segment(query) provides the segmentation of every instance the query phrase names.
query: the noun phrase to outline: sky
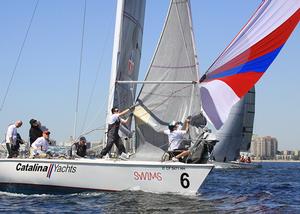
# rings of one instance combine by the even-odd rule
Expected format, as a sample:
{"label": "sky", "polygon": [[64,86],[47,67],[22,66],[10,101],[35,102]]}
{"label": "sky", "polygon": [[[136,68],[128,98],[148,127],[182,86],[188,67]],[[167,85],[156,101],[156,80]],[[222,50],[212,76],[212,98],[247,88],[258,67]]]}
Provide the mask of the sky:
{"label": "sky", "polygon": [[[0,132],[3,140],[8,124],[20,119],[25,123],[18,131],[24,139],[28,140],[29,122],[31,118],[37,119],[51,131],[51,137],[59,142],[67,141],[74,132],[78,75],[79,74],[84,4],[84,0],[40,0],[35,15],[20,57],[8,95],[0,111]],[[283,48],[281,52],[256,86],[256,109],[254,127],[254,133],[260,136],[271,136],[277,138],[280,150],[287,150],[300,149],[299,130],[300,114],[298,110],[300,103],[298,92],[300,88],[299,56],[300,48],[300,27],[298,26]],[[110,0],[87,0],[85,29],[84,33],[79,100],[76,135],[104,127],[112,54],[116,1]],[[200,65],[200,75],[204,73],[240,30],[257,8],[261,0],[212,0],[208,1],[192,0],[191,4],[197,53]],[[0,0],[0,25],[1,29],[0,38],[0,105],[2,105],[6,90],[17,60],[34,8],[36,1],[32,0],[21,1],[17,0]],[[168,8],[169,0],[148,0],[146,6],[140,75],[140,80],[143,80],[159,38]],[[97,130],[86,136],[90,140],[100,139],[104,132]]]}

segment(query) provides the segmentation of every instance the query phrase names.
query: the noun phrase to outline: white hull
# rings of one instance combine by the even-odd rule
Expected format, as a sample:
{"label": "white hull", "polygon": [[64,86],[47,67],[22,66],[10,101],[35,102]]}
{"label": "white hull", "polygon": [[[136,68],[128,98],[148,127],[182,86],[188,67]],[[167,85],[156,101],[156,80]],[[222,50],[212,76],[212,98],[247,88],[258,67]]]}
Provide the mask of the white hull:
{"label": "white hull", "polygon": [[211,164],[189,164],[166,162],[129,161],[94,159],[67,160],[51,159],[0,159],[0,185],[20,185],[41,186],[70,188],[79,189],[112,191],[133,190],[150,191],[148,192],[165,193],[170,192],[184,194],[195,194],[207,176],[214,166]]}
{"label": "white hull", "polygon": [[253,163],[245,163],[234,161],[226,162],[222,162],[212,161],[211,164],[213,164],[215,167],[215,169],[251,169],[260,168],[263,167],[259,164]]}

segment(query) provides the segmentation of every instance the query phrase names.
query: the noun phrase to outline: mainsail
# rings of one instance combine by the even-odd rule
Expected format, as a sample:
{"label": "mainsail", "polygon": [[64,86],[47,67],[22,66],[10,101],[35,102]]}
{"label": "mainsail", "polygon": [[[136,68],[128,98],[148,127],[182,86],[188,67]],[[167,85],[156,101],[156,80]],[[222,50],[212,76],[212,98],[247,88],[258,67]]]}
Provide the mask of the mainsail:
{"label": "mainsail", "polygon": [[135,101],[136,85],[134,84],[116,84],[116,81],[133,81],[138,79],[140,60],[141,54],[143,30],[145,9],[145,0],[118,0],[115,31],[115,38],[113,54],[111,76],[110,86],[109,90],[110,92],[108,100],[107,121],[108,122],[112,107],[117,106],[121,111],[133,105]]}
{"label": "mainsail", "polygon": [[219,162],[232,161],[236,160],[240,155],[240,150],[247,151],[246,147],[250,147],[253,129],[254,117],[254,101],[255,97],[254,88],[252,88],[242,99],[233,106],[227,120],[224,124],[221,129],[216,132],[217,137],[219,141],[215,146],[212,153],[213,159]]}
{"label": "mainsail", "polygon": [[245,98],[244,113],[243,121],[242,136],[242,142],[240,147],[240,151],[246,152],[249,151],[251,144],[253,132],[254,119],[255,113],[255,87],[253,87],[247,94]]}
{"label": "mainsail", "polygon": [[[168,13],[160,39],[155,53],[146,76],[145,81],[160,81],[166,83],[158,84],[144,84],[141,89],[137,101],[139,103],[134,112],[136,120],[136,131],[138,135],[138,142],[147,142],[160,147],[167,144],[167,138],[160,132],[168,127],[166,126],[172,121],[183,121],[188,115],[195,115],[200,113],[200,105],[199,92],[196,85],[191,82],[198,79],[198,65],[194,41],[191,14],[189,1],[185,0],[174,0],[171,1]],[[175,81],[190,81],[190,83],[180,84],[175,84]],[[174,83],[166,84],[168,81]]]}
{"label": "mainsail", "polygon": [[217,59],[201,79],[201,86],[200,90],[203,108],[206,114],[217,129],[221,128],[227,118],[231,108],[238,101],[249,91],[265,72],[274,60],[300,20],[300,0],[264,0],[251,18],[230,44]]}

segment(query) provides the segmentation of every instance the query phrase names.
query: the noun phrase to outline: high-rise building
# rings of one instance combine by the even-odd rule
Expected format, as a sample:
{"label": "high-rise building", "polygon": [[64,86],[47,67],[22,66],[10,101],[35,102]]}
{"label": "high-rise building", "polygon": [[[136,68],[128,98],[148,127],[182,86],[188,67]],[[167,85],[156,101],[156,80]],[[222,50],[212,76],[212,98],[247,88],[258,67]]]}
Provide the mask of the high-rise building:
{"label": "high-rise building", "polygon": [[276,138],[269,136],[263,137],[259,137],[255,136],[252,140],[251,147],[250,149],[252,154],[259,158],[260,159],[270,159],[274,158],[278,149],[278,142]]}

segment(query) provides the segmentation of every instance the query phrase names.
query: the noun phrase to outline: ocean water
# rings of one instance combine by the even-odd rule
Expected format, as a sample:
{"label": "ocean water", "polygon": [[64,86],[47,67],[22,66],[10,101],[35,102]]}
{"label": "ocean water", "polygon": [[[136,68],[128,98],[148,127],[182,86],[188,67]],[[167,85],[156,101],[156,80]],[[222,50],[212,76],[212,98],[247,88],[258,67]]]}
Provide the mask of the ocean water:
{"label": "ocean water", "polygon": [[33,195],[17,194],[0,192],[0,212],[11,213],[19,212],[22,213],[59,213],[126,213],[300,213],[300,163],[263,163],[263,167],[259,169],[229,169],[231,170],[214,169],[199,190],[198,196],[188,196],[169,194],[163,194],[147,193],[139,191],[107,192],[89,192],[73,194],[52,195],[48,194]]}

